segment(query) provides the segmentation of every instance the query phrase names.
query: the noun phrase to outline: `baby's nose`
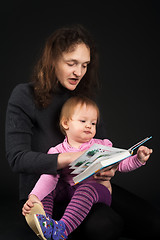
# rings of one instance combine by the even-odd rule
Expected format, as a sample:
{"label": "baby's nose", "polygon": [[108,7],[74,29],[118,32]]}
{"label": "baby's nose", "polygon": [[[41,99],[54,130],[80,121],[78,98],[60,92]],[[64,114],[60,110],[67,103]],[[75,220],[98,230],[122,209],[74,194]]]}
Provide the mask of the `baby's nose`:
{"label": "baby's nose", "polygon": [[91,128],[91,124],[90,123],[86,123],[86,127],[89,128]]}

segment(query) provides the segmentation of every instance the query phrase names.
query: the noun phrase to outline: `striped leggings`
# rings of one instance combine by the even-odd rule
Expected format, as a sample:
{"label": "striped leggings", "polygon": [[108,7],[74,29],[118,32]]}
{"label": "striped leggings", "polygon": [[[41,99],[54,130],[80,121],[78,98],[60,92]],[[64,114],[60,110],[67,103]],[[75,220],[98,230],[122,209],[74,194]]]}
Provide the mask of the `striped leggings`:
{"label": "striped leggings", "polygon": [[70,201],[61,219],[65,224],[66,226],[67,235],[68,235],[78,227],[82,222],[88,214],[90,210],[93,205],[94,204],[99,202],[104,203],[110,206],[111,202],[111,196],[109,190],[104,186],[96,182],[87,182],[89,183],[84,183],[78,184],[72,187],[68,185],[59,184],[58,185],[55,191],[43,199],[42,204],[43,202],[45,212],[51,217],[52,217],[53,205],[54,200],[58,201],[62,201],[66,202],[66,200],[70,200]]}

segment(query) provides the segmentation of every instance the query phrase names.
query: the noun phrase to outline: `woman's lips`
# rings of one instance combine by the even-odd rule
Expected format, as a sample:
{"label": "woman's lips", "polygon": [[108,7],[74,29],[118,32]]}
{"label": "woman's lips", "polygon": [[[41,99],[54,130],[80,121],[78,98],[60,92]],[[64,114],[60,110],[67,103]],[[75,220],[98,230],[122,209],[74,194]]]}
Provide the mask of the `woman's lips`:
{"label": "woman's lips", "polygon": [[74,78],[69,78],[68,80],[71,85],[76,85],[79,80],[80,79]]}

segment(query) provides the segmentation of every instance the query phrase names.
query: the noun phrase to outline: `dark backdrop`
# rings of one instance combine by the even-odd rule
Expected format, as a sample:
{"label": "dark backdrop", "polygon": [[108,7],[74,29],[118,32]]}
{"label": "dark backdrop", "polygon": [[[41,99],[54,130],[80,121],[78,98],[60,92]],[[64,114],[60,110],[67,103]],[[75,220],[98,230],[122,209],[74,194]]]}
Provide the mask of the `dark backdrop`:
{"label": "dark backdrop", "polygon": [[32,68],[37,59],[46,38],[57,28],[67,24],[78,23],[83,24],[92,34],[97,44],[100,55],[100,75],[102,86],[99,98],[102,106],[101,108],[105,121],[107,132],[106,138],[110,138],[116,147],[128,148],[133,144],[145,137],[152,135],[153,139],[146,144],[155,151],[146,166],[131,173],[122,174],[118,173],[112,181],[156,204],[160,201],[159,177],[160,173],[159,140],[159,91],[160,67],[159,63],[160,47],[160,36],[159,5],[154,1],[131,1],[93,1],[89,2],[77,1],[61,1],[55,4],[55,1],[33,1],[30,3],[27,1],[6,1],[1,4],[0,12],[1,24],[1,45],[1,49],[0,54],[1,58],[0,119],[0,144],[1,164],[0,179],[1,193],[3,197],[3,201],[8,198],[18,200],[18,176],[12,173],[5,157],[4,136],[4,131],[5,113],[8,99],[12,90],[16,84],[29,81]]}

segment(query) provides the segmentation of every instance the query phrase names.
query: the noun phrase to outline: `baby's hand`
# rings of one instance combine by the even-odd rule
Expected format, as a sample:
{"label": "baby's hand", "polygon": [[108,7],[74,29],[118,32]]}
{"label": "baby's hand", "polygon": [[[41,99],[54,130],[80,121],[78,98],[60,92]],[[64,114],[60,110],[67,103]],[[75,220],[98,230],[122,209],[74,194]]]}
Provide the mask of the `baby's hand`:
{"label": "baby's hand", "polygon": [[151,154],[153,151],[153,150],[148,148],[144,146],[142,146],[138,148],[137,155],[138,160],[144,164],[149,158]]}
{"label": "baby's hand", "polygon": [[22,209],[22,213],[25,217],[25,215],[30,213],[31,209],[34,205],[34,203],[38,203],[42,205],[43,208],[43,205],[38,198],[39,197],[37,197],[34,195],[30,195],[29,198],[24,205]]}

